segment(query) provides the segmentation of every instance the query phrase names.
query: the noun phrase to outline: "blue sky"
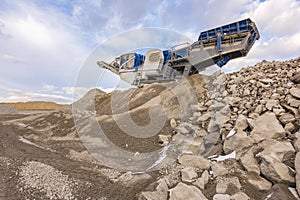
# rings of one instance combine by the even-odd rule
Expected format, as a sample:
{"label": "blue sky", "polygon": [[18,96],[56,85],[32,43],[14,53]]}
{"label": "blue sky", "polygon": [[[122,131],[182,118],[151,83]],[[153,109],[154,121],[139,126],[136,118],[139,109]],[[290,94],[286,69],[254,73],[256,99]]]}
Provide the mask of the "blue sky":
{"label": "blue sky", "polygon": [[[46,100],[62,103],[71,103],[74,90],[74,83],[83,63],[98,45],[121,33],[132,30],[148,27],[162,28],[177,32],[193,40],[197,39],[200,32],[204,30],[249,17],[256,22],[261,34],[261,39],[257,41],[247,57],[242,58],[231,61],[222,69],[226,72],[235,71],[242,67],[254,64],[264,59],[269,60],[282,60],[300,57],[300,26],[298,26],[300,19],[300,2],[296,0],[268,0],[264,1],[254,0],[171,0],[151,0],[147,1],[133,0],[124,1],[120,0],[75,0],[71,1],[67,0],[0,0],[0,102],[11,101]],[[100,84],[103,88],[114,88],[118,79],[105,72],[105,77]],[[145,40],[150,40],[154,36],[145,34]],[[78,91],[84,92],[87,88],[79,88]]]}

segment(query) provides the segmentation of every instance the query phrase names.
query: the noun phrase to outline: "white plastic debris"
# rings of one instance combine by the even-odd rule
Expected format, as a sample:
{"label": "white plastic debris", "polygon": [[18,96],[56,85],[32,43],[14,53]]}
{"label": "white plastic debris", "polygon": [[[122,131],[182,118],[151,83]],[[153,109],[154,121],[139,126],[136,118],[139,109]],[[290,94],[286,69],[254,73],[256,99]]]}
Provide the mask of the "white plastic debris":
{"label": "white plastic debris", "polygon": [[232,136],[236,133],[236,130],[233,128],[228,134],[226,137],[227,138],[231,137]]}
{"label": "white plastic debris", "polygon": [[227,155],[221,156],[220,155],[216,158],[212,158],[211,160],[214,160],[218,162],[233,158],[236,158],[236,153],[234,150],[233,152]]}

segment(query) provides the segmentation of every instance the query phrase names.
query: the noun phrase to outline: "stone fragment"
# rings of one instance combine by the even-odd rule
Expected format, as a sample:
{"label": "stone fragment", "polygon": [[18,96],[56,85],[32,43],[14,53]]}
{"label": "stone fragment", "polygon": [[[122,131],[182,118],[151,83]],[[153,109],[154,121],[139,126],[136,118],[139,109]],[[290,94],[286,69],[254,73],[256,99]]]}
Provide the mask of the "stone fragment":
{"label": "stone fragment", "polygon": [[295,118],[293,114],[287,113],[284,114],[279,117],[279,119],[283,124],[294,123],[295,122]]}
{"label": "stone fragment", "polygon": [[194,186],[190,186],[180,182],[181,183],[178,183],[176,187],[170,190],[170,198],[169,200],[206,200],[208,199],[202,194],[201,190]]}
{"label": "stone fragment", "polygon": [[173,127],[173,129],[177,127],[177,123],[175,119],[173,117],[170,121],[170,125],[172,129]]}
{"label": "stone fragment", "polygon": [[260,174],[260,169],[257,161],[252,150],[253,149],[249,149],[245,154],[241,156],[240,160],[244,168],[249,172],[253,172],[257,174]]}
{"label": "stone fragment", "polygon": [[202,190],[206,189],[205,188],[205,185],[208,183],[210,176],[208,171],[206,169],[202,174],[200,178],[198,178],[194,183],[193,181],[193,185],[194,185],[201,189]]}
{"label": "stone fragment", "polygon": [[226,194],[216,194],[213,196],[213,200],[230,200],[230,195]]}
{"label": "stone fragment", "polygon": [[252,172],[253,173],[248,173],[247,176],[247,182],[253,186],[255,188],[261,191],[265,191],[270,189],[272,187],[272,183],[263,178],[257,174]]}
{"label": "stone fragment", "polygon": [[300,84],[300,72],[295,73],[291,78],[291,81],[296,84]]}
{"label": "stone fragment", "polygon": [[238,159],[242,154],[242,153],[246,151],[247,149],[253,145],[254,141],[250,136],[248,136],[246,135],[248,134],[243,131],[237,131],[237,133],[230,137],[225,140],[223,145],[223,149],[226,155],[234,151],[236,151],[237,157]]}
{"label": "stone fragment", "polygon": [[206,170],[210,168],[210,161],[204,158],[199,155],[189,154],[181,154],[178,159],[179,163],[187,167],[193,167],[197,169],[204,170]]}
{"label": "stone fragment", "polygon": [[211,114],[212,113],[208,112],[202,115],[197,119],[201,122],[203,122],[209,120],[211,118]]}
{"label": "stone fragment", "polygon": [[261,141],[265,139],[271,139],[269,138],[278,139],[285,137],[286,134],[284,129],[276,117],[274,113],[268,112],[266,112],[255,120],[255,124],[254,128],[251,132],[251,135],[254,139],[257,142]]}
{"label": "stone fragment", "polygon": [[181,178],[183,182],[191,182],[195,181],[195,180],[197,177],[198,176],[193,167],[187,167],[181,170]]}
{"label": "stone fragment", "polygon": [[142,192],[139,196],[139,200],[167,200],[168,196],[168,187],[166,181],[163,179],[161,179],[157,181],[158,185],[155,191],[150,191]]}
{"label": "stone fragment", "polygon": [[264,149],[260,154],[262,161],[260,165],[260,169],[262,174],[270,180],[275,183],[284,183],[292,185],[295,181],[295,178],[291,175],[289,167],[285,164],[292,163],[294,158],[295,158],[295,151],[292,144],[288,141],[267,140],[262,143],[262,145]]}
{"label": "stone fragment", "polygon": [[290,133],[292,133],[295,129],[296,128],[293,123],[289,122],[291,123],[286,124],[284,128],[285,130],[286,131]]}
{"label": "stone fragment", "polygon": [[213,177],[216,178],[216,177],[228,174],[228,171],[225,167],[223,163],[213,162],[211,166],[213,174]]}
{"label": "stone fragment", "polygon": [[235,125],[235,129],[238,130],[242,130],[242,131],[246,129],[248,126],[247,118],[243,115],[239,115],[236,121]]}
{"label": "stone fragment", "polygon": [[299,152],[300,150],[300,137],[298,137],[294,142],[294,144],[293,144],[296,151],[297,152]]}
{"label": "stone fragment", "polygon": [[288,97],[287,95],[287,103],[291,106],[297,108],[300,106],[300,100],[298,100],[293,97],[289,95]]}
{"label": "stone fragment", "polygon": [[168,145],[171,138],[171,135],[158,135],[159,145],[162,146],[167,146]]}
{"label": "stone fragment", "polygon": [[268,100],[268,102],[266,103],[266,107],[270,112],[271,110],[272,112],[273,108],[278,108],[279,105],[279,101],[277,100],[272,99]]}
{"label": "stone fragment", "polygon": [[298,192],[299,195],[300,193],[300,153],[299,151],[296,155],[295,161],[296,177],[296,188]]}
{"label": "stone fragment", "polygon": [[296,98],[300,99],[300,88],[291,88],[290,90],[290,94]]}
{"label": "stone fragment", "polygon": [[250,197],[246,194],[240,191],[240,192],[235,193],[235,194],[230,196],[230,200],[250,200]]}
{"label": "stone fragment", "polygon": [[273,200],[297,200],[297,199],[291,192],[286,185],[282,184],[275,184],[267,193],[262,199]]}
{"label": "stone fragment", "polygon": [[232,177],[228,178],[224,177],[218,177],[217,180],[216,193],[223,194],[225,194],[229,185],[231,185],[237,188],[237,189],[241,189],[241,185],[238,178],[236,177]]}
{"label": "stone fragment", "polygon": [[143,174],[133,174],[130,172],[126,172],[116,179],[115,181],[118,182],[127,187],[130,187],[136,184],[147,181],[152,178],[151,175],[145,173]]}
{"label": "stone fragment", "polygon": [[280,162],[282,162],[291,156],[294,156],[295,150],[291,142],[287,141],[265,140],[262,144],[263,149],[264,149],[260,154],[261,158],[269,163]]}
{"label": "stone fragment", "polygon": [[263,161],[260,166],[261,172],[264,176],[270,180],[275,183],[282,183],[292,185],[295,183],[295,177],[291,176],[289,168],[284,164],[280,162],[275,162],[271,164],[267,163]]}

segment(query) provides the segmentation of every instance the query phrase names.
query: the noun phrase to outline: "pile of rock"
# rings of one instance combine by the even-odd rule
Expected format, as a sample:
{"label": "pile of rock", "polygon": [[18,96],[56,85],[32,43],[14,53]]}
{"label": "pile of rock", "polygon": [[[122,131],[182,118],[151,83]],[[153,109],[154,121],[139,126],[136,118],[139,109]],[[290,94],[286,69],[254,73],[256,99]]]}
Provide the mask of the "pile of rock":
{"label": "pile of rock", "polygon": [[206,94],[197,105],[192,105],[193,116],[177,125],[176,120],[171,120],[171,125],[178,133],[168,140],[175,141],[181,135],[191,135],[194,139],[178,158],[178,162],[174,164],[172,173],[165,173],[157,183],[156,190],[142,192],[138,198],[143,199],[179,200],[190,199],[236,200],[259,199],[299,199],[300,189],[300,80],[300,58],[283,62],[271,62],[263,61],[251,67],[244,68],[237,72],[230,74],[216,73],[206,79]]}

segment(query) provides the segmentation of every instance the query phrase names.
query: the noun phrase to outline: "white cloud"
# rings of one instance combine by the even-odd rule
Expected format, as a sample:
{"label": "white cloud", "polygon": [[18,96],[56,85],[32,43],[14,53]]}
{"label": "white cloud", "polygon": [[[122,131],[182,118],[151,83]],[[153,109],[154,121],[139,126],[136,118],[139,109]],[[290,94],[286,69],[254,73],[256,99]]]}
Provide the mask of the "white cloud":
{"label": "white cloud", "polygon": [[57,87],[53,86],[55,85],[46,84],[42,87],[44,91],[49,91],[47,92],[52,91],[56,90]]}
{"label": "white cloud", "polygon": [[2,57],[4,60],[15,63],[21,63],[25,62],[25,60],[21,58],[19,58],[15,56],[7,54],[3,54]]}
{"label": "white cloud", "polygon": [[[4,98],[3,96],[1,97],[0,95],[0,102],[17,102],[36,101],[48,101],[60,103],[71,103],[73,100],[70,98],[64,96],[56,95],[41,93],[23,92],[25,91],[10,89],[5,89],[5,91],[7,94]],[[0,92],[3,93],[3,91]]]}

